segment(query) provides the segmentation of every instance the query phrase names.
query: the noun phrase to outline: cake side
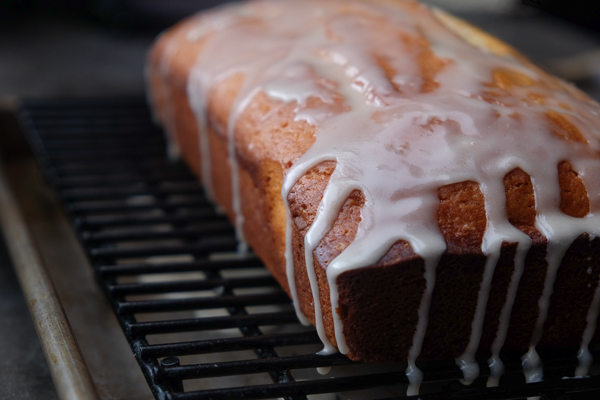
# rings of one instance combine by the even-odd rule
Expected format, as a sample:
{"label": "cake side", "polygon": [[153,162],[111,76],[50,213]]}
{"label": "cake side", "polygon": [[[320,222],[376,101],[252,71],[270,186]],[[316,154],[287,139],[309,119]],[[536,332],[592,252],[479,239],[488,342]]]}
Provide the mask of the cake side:
{"label": "cake side", "polygon": [[[235,126],[235,146],[238,163],[245,235],[249,243],[289,293],[284,269],[285,235],[285,205],[280,193],[286,172],[314,144],[315,126],[295,119],[298,103],[280,101],[259,93],[244,109]],[[339,307],[336,311],[343,321],[345,339],[353,359],[375,361],[403,359],[407,357],[419,319],[417,311],[426,286],[423,261],[405,240],[393,245],[379,261],[367,267],[346,272],[338,277]],[[426,357],[458,357],[463,353],[469,342],[486,260],[481,248],[487,221],[482,193],[475,182],[465,181],[440,188],[437,221],[448,247],[437,268],[437,283],[432,295],[428,329],[424,339],[422,355]],[[508,220],[533,240],[516,298],[505,348],[526,350],[535,329],[539,299],[543,292],[546,275],[546,240],[535,227],[535,200],[533,191],[527,192],[527,179],[522,177],[515,183],[504,181]],[[586,315],[598,280],[598,271],[586,272],[598,261],[594,243],[583,237],[576,240],[558,270],[557,297],[553,295],[545,330],[553,334],[543,336],[540,346],[578,346],[585,326]],[[304,237],[311,226],[335,165],[317,165],[291,189],[287,198],[292,216],[295,281],[302,310],[315,324],[314,301],[304,257]],[[221,81],[212,88],[208,98],[209,134],[212,167],[211,174],[216,199],[233,219],[232,199],[226,128],[244,77],[237,75]],[[180,39],[179,50],[174,53],[169,70],[163,75],[152,56],[150,69],[155,71],[167,88],[173,109],[174,130],[184,157],[200,176],[198,127],[187,98],[187,77],[193,65],[189,53],[201,51],[202,45],[195,41],[193,48]],[[329,341],[337,344],[326,271],[328,265],[354,240],[364,207],[364,194],[353,191],[346,199],[332,228],[313,252],[324,329]],[[516,246],[505,243],[494,272],[479,348],[488,352],[494,340],[500,314],[506,301],[510,279],[513,275]],[[574,217],[584,217],[590,209],[585,187],[572,167],[555,165],[561,188],[561,210]],[[324,104],[320,98],[309,98],[306,109],[328,109],[332,113],[344,112],[343,96],[332,92],[334,101]],[[499,72],[490,81],[495,90],[510,92],[511,85],[521,86],[522,76]],[[557,134],[576,142],[579,137],[560,117],[552,119]],[[576,288],[581,298],[581,307],[570,311],[565,306],[570,299],[559,297]],[[569,278],[570,271],[580,274],[583,267],[588,276],[583,280]],[[435,69],[436,62],[424,57],[424,65]],[[488,101],[506,101],[507,92],[503,94]],[[383,330],[387,333],[379,341],[372,338]],[[546,77],[557,88],[565,85]],[[570,327],[561,322],[568,318],[574,321]],[[381,58],[382,68],[390,70],[390,66]],[[582,266],[579,254],[588,254]],[[158,86],[151,78],[151,84],[158,93]],[[164,54],[155,49],[160,61]],[[156,108],[166,107],[155,102]]]}

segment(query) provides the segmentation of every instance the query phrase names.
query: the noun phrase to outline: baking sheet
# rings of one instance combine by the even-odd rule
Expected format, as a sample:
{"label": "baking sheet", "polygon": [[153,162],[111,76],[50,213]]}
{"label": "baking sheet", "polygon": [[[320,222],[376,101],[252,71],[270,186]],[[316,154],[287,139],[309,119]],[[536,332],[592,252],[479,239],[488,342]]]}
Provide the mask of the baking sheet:
{"label": "baking sheet", "polygon": [[[17,130],[5,129],[0,138],[3,162],[2,167],[6,175],[7,186],[22,217],[32,242],[53,283],[81,353],[85,366],[79,365],[77,375],[84,374],[86,365],[93,383],[86,394],[76,393],[72,399],[132,400],[153,399],[150,391],[104,295],[95,282],[92,270],[68,223],[62,213],[51,189],[46,185],[36,164],[23,138]],[[60,381],[57,385],[59,393],[73,389],[73,382]],[[43,336],[55,333],[50,325],[48,330],[41,331]],[[53,355],[47,354],[50,364],[54,363]],[[26,293],[26,300],[38,295]],[[37,302],[29,301],[30,310]],[[5,235],[11,234],[4,226]]]}

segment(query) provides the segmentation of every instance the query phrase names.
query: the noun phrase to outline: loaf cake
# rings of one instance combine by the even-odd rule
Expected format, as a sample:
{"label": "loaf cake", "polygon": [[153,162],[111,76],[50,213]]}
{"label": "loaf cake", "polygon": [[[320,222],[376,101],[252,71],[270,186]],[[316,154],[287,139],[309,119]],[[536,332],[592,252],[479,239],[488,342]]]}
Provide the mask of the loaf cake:
{"label": "loaf cake", "polygon": [[501,351],[522,351],[527,381],[542,380],[542,366],[536,348],[577,348],[580,365],[575,375],[586,375],[590,362],[589,346],[594,339],[600,294],[598,194],[600,190],[600,106],[574,87],[545,73],[508,45],[447,14],[411,0],[266,0],[224,6],[189,18],[159,36],[149,54],[147,68],[149,98],[158,122],[163,125],[172,144],[203,182],[208,196],[224,209],[237,228],[238,238],[259,256],[294,301],[298,316],[315,324],[327,354],[339,351],[358,361],[407,361],[411,393],[416,393],[421,378],[416,359],[455,358],[468,384],[479,375],[475,354],[488,355],[492,373],[488,384],[496,385],[502,372]]}

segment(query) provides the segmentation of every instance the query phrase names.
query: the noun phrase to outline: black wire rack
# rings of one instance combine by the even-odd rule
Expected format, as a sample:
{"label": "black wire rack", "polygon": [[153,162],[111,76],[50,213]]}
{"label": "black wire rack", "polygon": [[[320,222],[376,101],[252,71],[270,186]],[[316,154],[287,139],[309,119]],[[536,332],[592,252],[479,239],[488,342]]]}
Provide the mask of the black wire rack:
{"label": "black wire rack", "polygon": [[[235,253],[237,245],[232,226],[206,199],[198,181],[181,162],[166,159],[164,134],[153,124],[144,99],[50,99],[24,102],[19,113],[19,119],[44,175],[57,194],[108,299],[145,377],[156,399],[257,399],[272,398],[325,400],[334,399],[396,399],[405,397],[407,382],[404,364],[356,364],[340,354],[324,356],[314,354],[322,348],[314,328],[300,326],[287,296],[257,258],[252,255],[241,256]],[[600,394],[600,375],[583,379],[562,379],[573,373],[577,361],[571,352],[555,351],[544,355],[545,382],[525,384],[519,355],[504,355],[506,371],[498,388],[485,388],[488,370],[484,360],[480,360],[482,376],[469,386],[460,384],[461,374],[453,360],[419,364],[425,373],[420,399],[511,399],[539,396],[546,399],[597,398]],[[332,369],[323,376],[316,370]]]}

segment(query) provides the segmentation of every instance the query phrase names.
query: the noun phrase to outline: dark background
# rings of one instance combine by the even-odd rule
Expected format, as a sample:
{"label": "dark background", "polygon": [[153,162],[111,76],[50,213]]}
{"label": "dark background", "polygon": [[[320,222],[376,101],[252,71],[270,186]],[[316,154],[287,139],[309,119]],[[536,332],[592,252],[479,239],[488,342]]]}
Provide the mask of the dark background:
{"label": "dark background", "polygon": [[[143,67],[146,52],[154,37],[166,28],[187,15],[223,2],[223,0],[0,0],[0,105],[23,97],[131,94],[140,94],[144,92]],[[546,69],[576,83],[599,99],[600,91],[597,83],[600,79],[600,2],[551,0],[423,0],[428,3],[448,10],[509,42]]]}

